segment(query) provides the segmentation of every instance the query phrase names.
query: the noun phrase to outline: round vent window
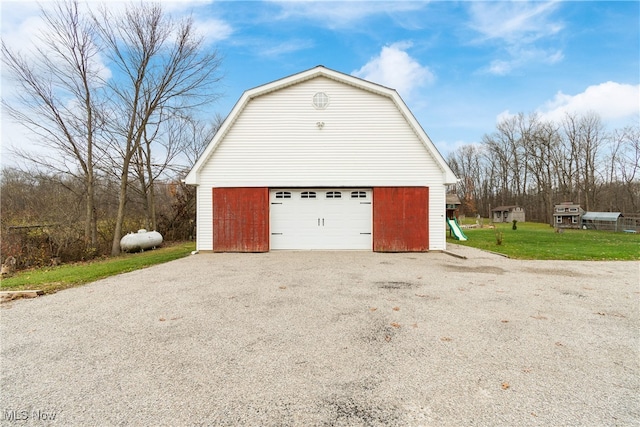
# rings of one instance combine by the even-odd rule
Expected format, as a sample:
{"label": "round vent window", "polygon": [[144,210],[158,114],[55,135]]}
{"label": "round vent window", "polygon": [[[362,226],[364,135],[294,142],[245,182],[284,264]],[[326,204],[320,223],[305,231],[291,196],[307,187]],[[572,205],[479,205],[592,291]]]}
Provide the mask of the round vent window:
{"label": "round vent window", "polygon": [[313,97],[313,106],[317,109],[324,109],[328,106],[329,102],[329,99],[325,92],[317,92]]}

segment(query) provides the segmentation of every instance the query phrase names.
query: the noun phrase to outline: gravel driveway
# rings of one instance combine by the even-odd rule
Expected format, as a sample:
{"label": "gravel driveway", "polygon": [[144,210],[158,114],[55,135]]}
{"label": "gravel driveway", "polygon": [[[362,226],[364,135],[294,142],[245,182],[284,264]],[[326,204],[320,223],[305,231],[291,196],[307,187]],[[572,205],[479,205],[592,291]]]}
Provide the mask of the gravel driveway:
{"label": "gravel driveway", "polygon": [[516,261],[461,246],[449,245],[451,252],[467,256],[464,260],[444,253],[278,252],[259,254],[201,254],[31,300],[19,300],[0,305],[1,346],[0,421],[1,425],[130,426],[252,425],[257,426],[479,426],[638,425],[640,421],[640,263],[631,262]]}

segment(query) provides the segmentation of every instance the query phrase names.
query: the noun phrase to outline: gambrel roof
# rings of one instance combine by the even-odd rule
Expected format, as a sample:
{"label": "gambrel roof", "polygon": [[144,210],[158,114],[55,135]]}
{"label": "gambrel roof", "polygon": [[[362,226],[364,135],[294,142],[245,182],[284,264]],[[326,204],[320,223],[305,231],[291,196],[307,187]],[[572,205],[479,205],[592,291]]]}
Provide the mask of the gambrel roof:
{"label": "gambrel roof", "polygon": [[243,111],[251,100],[268,94],[318,77],[322,77],[388,98],[393,102],[404,118],[406,122],[421,141],[424,147],[434,160],[442,173],[444,184],[452,184],[456,182],[456,177],[440,153],[399,95],[396,90],[349,75],[329,69],[323,66],[318,66],[313,68],[246,91],[242,95],[216,134],[185,179],[185,183],[195,185],[200,183],[199,173],[207,163]]}

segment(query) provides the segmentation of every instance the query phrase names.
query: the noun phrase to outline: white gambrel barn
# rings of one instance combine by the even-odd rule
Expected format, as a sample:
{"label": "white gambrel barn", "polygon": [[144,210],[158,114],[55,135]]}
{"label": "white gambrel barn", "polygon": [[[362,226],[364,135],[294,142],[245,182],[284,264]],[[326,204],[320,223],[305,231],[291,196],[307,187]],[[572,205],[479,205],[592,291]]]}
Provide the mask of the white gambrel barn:
{"label": "white gambrel barn", "polygon": [[234,251],[261,252],[276,249],[352,249],[382,251],[419,251],[446,249],[445,206],[446,185],[455,183],[456,178],[430,139],[395,90],[319,66],[315,68],[245,91],[186,178],[186,184],[197,185],[197,249],[203,251]]}

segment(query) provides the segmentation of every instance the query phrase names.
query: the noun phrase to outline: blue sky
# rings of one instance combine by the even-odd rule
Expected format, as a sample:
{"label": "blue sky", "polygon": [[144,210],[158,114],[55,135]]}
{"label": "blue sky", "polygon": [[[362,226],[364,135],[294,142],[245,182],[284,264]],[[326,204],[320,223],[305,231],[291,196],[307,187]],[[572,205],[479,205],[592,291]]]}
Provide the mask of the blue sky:
{"label": "blue sky", "polygon": [[[549,119],[560,120],[565,112],[597,111],[609,129],[638,122],[640,115],[640,1],[553,1],[549,2],[463,1],[392,1],[321,2],[309,1],[181,1],[164,3],[168,11],[176,16],[193,13],[210,48],[216,47],[223,56],[223,98],[211,108],[211,114],[227,115],[244,90],[320,65],[391,87],[397,90],[443,155],[462,145],[481,141],[483,135],[494,131],[497,120],[508,114],[538,112]],[[2,1],[2,38],[16,46],[27,43],[38,26],[36,3]],[[15,125],[7,122],[3,114],[2,123],[3,159],[6,146],[22,139]],[[7,87],[3,72],[3,97]],[[120,7],[116,1],[109,7]]]}

